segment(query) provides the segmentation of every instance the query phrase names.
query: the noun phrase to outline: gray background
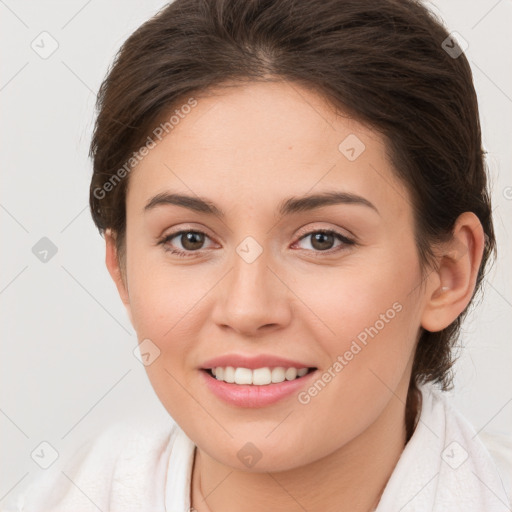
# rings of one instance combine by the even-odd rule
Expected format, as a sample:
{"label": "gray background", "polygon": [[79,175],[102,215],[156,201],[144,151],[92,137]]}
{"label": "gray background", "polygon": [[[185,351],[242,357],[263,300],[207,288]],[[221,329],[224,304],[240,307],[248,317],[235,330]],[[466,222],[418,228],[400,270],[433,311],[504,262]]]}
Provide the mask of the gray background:
{"label": "gray background", "polygon": [[[0,291],[2,356],[0,371],[1,462],[0,500],[23,489],[29,479],[44,471],[30,454],[45,440],[60,454],[54,465],[62,464],[74,450],[109,424],[130,418],[164,419],[168,416],[153,392],[142,364],[132,355],[138,341],[104,264],[104,242],[93,225],[88,207],[88,191],[92,165],[87,156],[94,116],[95,94],[118,48],[133,31],[166,3],[159,1],[33,1],[0,0],[0,35],[3,48],[0,79],[2,166],[0,177],[0,215],[2,235]],[[512,309],[511,277],[512,161],[512,56],[511,49],[512,4],[511,0],[468,2],[464,0],[441,0],[428,4],[441,15],[450,31],[458,31],[469,44],[466,54],[471,64],[480,104],[483,134],[491,175],[495,224],[499,246],[499,258],[486,281],[484,298],[465,323],[463,334],[464,349],[456,367],[454,402],[478,430],[510,432],[512,423],[512,344],[510,340]],[[49,238],[59,251],[43,263],[31,250],[44,237]],[[30,46],[49,52],[52,43],[49,36],[38,36],[46,30],[58,44],[56,52],[44,59]]]}

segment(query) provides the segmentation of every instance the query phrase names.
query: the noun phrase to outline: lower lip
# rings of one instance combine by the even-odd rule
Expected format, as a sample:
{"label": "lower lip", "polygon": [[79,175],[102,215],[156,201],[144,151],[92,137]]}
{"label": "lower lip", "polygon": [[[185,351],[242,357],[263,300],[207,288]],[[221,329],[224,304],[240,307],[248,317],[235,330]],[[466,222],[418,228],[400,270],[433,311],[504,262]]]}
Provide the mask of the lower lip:
{"label": "lower lip", "polygon": [[204,370],[200,370],[207,385],[212,392],[218,397],[228,403],[240,407],[256,408],[273,404],[286,397],[296,393],[307,384],[316,372],[315,370],[300,378],[279,383],[264,385],[241,385],[223,382],[217,379]]}

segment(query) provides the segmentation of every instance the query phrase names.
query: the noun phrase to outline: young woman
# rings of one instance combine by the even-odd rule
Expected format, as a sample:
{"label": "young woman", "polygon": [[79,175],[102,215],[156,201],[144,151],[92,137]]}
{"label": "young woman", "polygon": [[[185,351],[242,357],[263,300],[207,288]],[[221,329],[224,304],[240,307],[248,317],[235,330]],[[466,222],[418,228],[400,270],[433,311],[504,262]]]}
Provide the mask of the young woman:
{"label": "young woman", "polygon": [[151,385],[171,418],[162,428],[142,432],[113,427],[80,453],[69,471],[28,492],[21,510],[224,512],[239,511],[501,511],[510,510],[508,481],[501,464],[442,393],[451,386],[452,349],[464,317],[480,285],[495,244],[476,97],[470,68],[459,44],[421,3],[409,0],[176,0],[139,28],[123,45],[99,92],[97,121],[91,146],[94,164],[90,200],[93,219],[106,241],[106,264],[134,326]]}

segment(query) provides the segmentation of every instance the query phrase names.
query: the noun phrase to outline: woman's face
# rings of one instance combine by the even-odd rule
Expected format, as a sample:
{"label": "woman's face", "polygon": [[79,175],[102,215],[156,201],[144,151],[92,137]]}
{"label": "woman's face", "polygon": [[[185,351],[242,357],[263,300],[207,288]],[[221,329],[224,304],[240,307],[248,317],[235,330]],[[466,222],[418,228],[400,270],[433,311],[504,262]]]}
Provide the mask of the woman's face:
{"label": "woman's face", "polygon": [[[131,173],[127,198],[126,264],[127,282],[125,301],[140,343],[144,340],[149,380],[166,410],[200,448],[221,463],[246,470],[250,465],[247,456],[259,459],[254,470],[282,470],[301,466],[334,452],[367,430],[390,407],[404,406],[414,350],[425,301],[413,231],[412,208],[407,190],[394,176],[380,136],[351,119],[336,116],[320,97],[298,86],[285,83],[256,83],[217,91],[215,95],[197,98],[197,103],[143,159]],[[283,379],[281,367],[316,368],[297,380],[271,384],[223,383],[205,371],[215,365],[264,369],[254,372],[236,371],[236,379]],[[176,205],[170,194],[190,197]],[[216,212],[210,213],[199,201],[206,201]],[[228,359],[211,364],[210,360],[223,356]],[[329,202],[325,194],[341,194]],[[182,258],[172,250],[186,252]],[[234,372],[224,370],[230,380]]]}

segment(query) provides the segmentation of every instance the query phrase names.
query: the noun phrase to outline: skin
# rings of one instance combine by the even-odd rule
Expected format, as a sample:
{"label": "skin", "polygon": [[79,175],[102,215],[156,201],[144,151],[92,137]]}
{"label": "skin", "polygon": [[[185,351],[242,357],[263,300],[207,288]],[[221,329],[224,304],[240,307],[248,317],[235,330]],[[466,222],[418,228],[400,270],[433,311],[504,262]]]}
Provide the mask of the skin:
{"label": "skin", "polygon": [[[457,221],[452,241],[436,249],[439,268],[422,276],[415,244],[411,200],[406,188],[395,176],[379,134],[348,117],[335,114],[323,98],[297,85],[281,82],[248,84],[197,97],[198,105],[132,170],[127,196],[126,267],[120,265],[112,232],[106,231],[106,263],[140,341],[149,338],[162,352],[146,369],[152,385],[164,407],[197,446],[193,470],[192,505],[198,512],[276,509],[282,511],[368,511],[374,508],[405,446],[405,400],[420,326],[433,332],[445,328],[463,311],[471,298],[484,245],[483,228],[475,215],[466,211]],[[295,394],[269,406],[255,409],[236,407],[220,400],[208,390],[198,369],[205,360],[226,353],[255,355],[263,352],[309,362],[323,372],[348,350],[353,340],[398,301],[402,309],[308,404],[301,404]],[[290,197],[335,190],[358,194],[372,203],[379,212],[361,204],[337,204],[282,217],[276,212],[279,202]],[[173,205],[162,205],[145,212],[144,207],[153,196],[166,190],[207,198],[227,213],[224,219]],[[163,237],[181,229],[204,231],[207,236],[189,250],[193,257],[179,258],[156,243]],[[367,147],[355,161],[349,161],[337,148],[349,134],[355,134]],[[247,263],[235,250],[248,235],[254,238],[264,251],[253,263]],[[320,246],[311,236],[319,229],[332,229],[358,242],[347,246],[334,237]],[[248,441],[255,445],[263,457],[250,469],[236,455]],[[182,251],[192,246],[179,235],[166,245]]]}

